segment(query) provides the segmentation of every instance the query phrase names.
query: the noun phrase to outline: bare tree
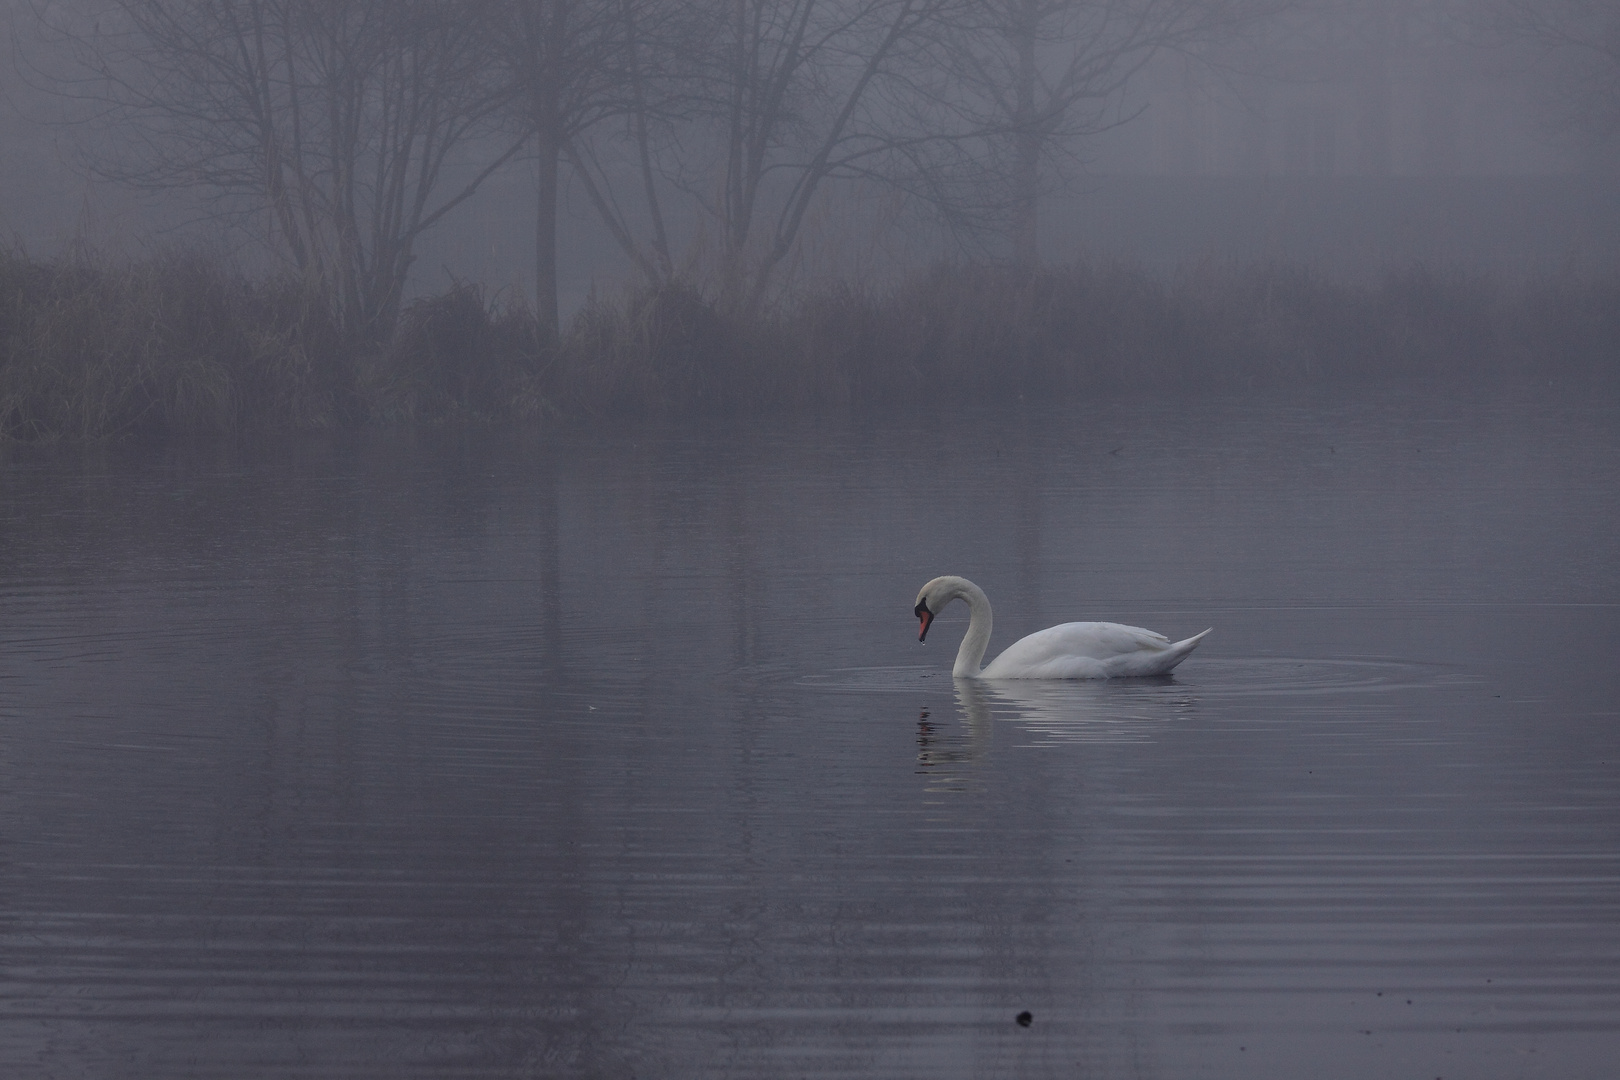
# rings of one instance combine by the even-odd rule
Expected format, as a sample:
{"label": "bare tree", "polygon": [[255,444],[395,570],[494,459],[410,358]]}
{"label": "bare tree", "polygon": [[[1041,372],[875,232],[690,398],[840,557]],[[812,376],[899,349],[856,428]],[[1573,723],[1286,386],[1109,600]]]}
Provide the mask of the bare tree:
{"label": "bare tree", "polygon": [[491,21],[493,53],[501,62],[511,83],[513,107],[522,127],[533,139],[537,161],[535,258],[535,307],[542,334],[553,341],[558,331],[557,228],[561,164],[591,128],[606,118],[626,113],[632,107],[634,69],[626,49],[640,0],[501,0]]}
{"label": "bare tree", "polygon": [[1108,110],[1128,81],[1163,49],[1185,49],[1233,30],[1279,4],[1256,0],[975,0],[970,14],[959,22],[952,66],[968,107],[977,113],[977,126],[987,134],[1006,197],[1014,261],[1033,267],[1039,259],[1039,205],[1045,182],[1043,174],[1058,153],[1080,138],[1122,122]]}
{"label": "bare tree", "polygon": [[1620,164],[1620,6],[1612,0],[1486,0],[1482,12],[1475,12],[1474,25],[1483,28],[1493,44],[1518,48],[1520,69],[1535,82],[1556,129],[1578,136],[1593,168],[1613,169]]}
{"label": "bare tree", "polygon": [[[930,0],[857,0],[841,4],[801,0],[735,0],[720,39],[725,47],[715,58],[715,86],[724,92],[713,115],[725,126],[723,183],[706,205],[721,228],[722,295],[746,309],[758,305],[772,272],[788,255],[821,183],[844,168],[857,169],[863,160],[884,153],[897,136],[871,102],[898,65],[918,31],[938,9]],[[767,188],[778,175],[783,179],[777,191]],[[762,224],[766,234],[754,240]]]}
{"label": "bare tree", "polygon": [[330,300],[343,328],[360,340],[385,336],[397,316],[417,239],[475,193],[483,181],[519,149],[515,140],[479,164],[457,158],[484,129],[507,90],[486,78],[481,0],[106,0],[92,7],[53,5],[37,12],[74,52],[86,76],[74,89],[106,107],[101,118],[137,135],[133,152],[103,166],[123,180],[158,186],[197,185],[266,220],[274,247]]}
{"label": "bare tree", "polygon": [[[938,134],[907,127],[908,112],[896,104],[912,93],[920,66],[935,47],[937,22],[955,0],[727,0],[723,5],[692,0],[668,0],[641,9],[639,28],[627,22],[631,132],[653,239],[645,242],[612,191],[612,172],[595,166],[583,147],[574,148],[593,198],[631,258],[655,280],[675,273],[659,192],[678,191],[692,201],[702,222],[686,265],[702,267],[723,307],[740,313],[758,309],[782,263],[793,253],[808,213],[829,179],[877,175],[880,162]],[[663,35],[648,33],[653,18],[662,19]]]}
{"label": "bare tree", "polygon": [[664,148],[676,143],[669,133],[691,118],[701,97],[701,65],[693,59],[703,51],[708,29],[703,7],[688,0],[620,0],[620,80],[626,128],[617,142],[630,146],[637,195],[651,235],[646,241],[639,239],[625,203],[616,196],[611,169],[605,166],[599,148],[616,140],[571,139],[565,154],[607,228],[623,250],[650,283],[669,283],[678,275],[663,207],[660,180],[666,179],[653,138],[657,128]]}

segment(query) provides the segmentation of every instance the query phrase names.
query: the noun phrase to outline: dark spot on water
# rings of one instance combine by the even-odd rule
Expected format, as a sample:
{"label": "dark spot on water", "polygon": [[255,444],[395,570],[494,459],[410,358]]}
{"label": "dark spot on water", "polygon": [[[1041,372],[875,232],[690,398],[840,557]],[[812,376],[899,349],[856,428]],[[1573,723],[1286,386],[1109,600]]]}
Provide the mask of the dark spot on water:
{"label": "dark spot on water", "polygon": [[1022,1027],[1029,1027],[1033,1020],[1032,1012],[1026,1011],[1022,1011],[1015,1018],[1018,1025]]}

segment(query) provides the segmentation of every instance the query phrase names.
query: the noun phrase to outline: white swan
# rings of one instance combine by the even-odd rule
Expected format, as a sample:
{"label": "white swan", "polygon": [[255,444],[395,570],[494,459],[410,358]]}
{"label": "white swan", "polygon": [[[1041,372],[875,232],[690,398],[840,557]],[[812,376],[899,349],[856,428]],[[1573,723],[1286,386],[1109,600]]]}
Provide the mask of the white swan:
{"label": "white swan", "polygon": [[1076,622],[1057,625],[1031,634],[1014,643],[981,671],[980,666],[991,634],[993,619],[988,596],[977,586],[963,577],[947,575],[930,580],[919,592],[914,612],[920,619],[919,641],[923,641],[934,618],[954,599],[964,599],[970,607],[970,622],[951,674],[957,678],[1010,679],[1085,679],[1166,674],[1187,657],[1209,630],[1173,644],[1164,635],[1137,627],[1105,622]]}

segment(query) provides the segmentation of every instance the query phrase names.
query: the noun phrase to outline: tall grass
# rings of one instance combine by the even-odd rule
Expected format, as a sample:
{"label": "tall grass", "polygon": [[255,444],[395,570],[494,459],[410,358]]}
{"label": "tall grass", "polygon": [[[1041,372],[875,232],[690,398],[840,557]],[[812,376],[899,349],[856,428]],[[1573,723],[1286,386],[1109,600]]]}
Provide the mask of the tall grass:
{"label": "tall grass", "polygon": [[35,262],[0,255],[0,439],[96,439],[127,433],[345,426],[366,423],[453,423],[603,416],[735,415],[783,410],[862,411],[1131,392],[1173,393],[1376,380],[1419,380],[1458,385],[1551,376],[1609,390],[1620,387],[1620,281],[1569,278],[1510,285],[1488,278],[1409,267],[1370,285],[1351,285],[1284,265],[1193,267],[1164,277],[1127,265],[1070,265],[1027,274],[993,266],[944,264],[892,286],[825,288],[746,323],[725,317],[689,287],[633,291],[580,310],[559,343],[545,342],[529,312],[466,284],[408,306],[391,340],[367,345],[345,341],[320,298],[294,280],[252,281],[198,255],[173,255],[124,266]]}
{"label": "tall grass", "polygon": [[747,326],[726,321],[685,290],[637,294],[582,312],[559,361],[560,395],[581,412],[677,413],[782,409],[883,409],[1139,392],[1167,394],[1373,380],[1479,384],[1549,375],[1611,389],[1620,386],[1620,281],[1556,280],[1512,286],[1479,276],[1409,267],[1368,286],[1339,283],[1297,266],[1200,266],[1163,277],[1129,265],[1069,265],[1024,275],[1008,268],[949,264],[884,289],[841,287],[810,295]]}
{"label": "tall grass", "polygon": [[490,302],[478,286],[458,284],[442,295],[414,301],[403,313],[393,338],[377,350],[361,350],[356,390],[370,421],[385,423],[489,422],[540,417],[555,412],[542,391],[542,376],[554,361],[554,350],[543,348],[536,320],[523,307],[507,302]]}
{"label": "tall grass", "polygon": [[222,431],[249,425],[333,426],[354,415],[354,406],[336,329],[326,309],[303,290],[283,281],[254,285],[200,255],[172,255],[122,267],[99,266],[83,260],[43,265],[13,255],[0,257],[0,437],[23,440],[92,439],[128,433],[177,430]]}

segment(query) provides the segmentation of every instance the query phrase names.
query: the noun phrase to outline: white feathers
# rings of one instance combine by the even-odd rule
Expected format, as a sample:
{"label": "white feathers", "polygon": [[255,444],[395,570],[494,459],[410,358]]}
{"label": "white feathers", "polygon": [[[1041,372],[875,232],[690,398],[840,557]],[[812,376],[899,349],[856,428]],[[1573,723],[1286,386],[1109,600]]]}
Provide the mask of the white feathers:
{"label": "white feathers", "polygon": [[953,600],[962,598],[970,607],[970,623],[952,672],[958,678],[1008,679],[1088,679],[1166,674],[1183,661],[1210,630],[1172,644],[1164,635],[1142,628],[1108,622],[1074,622],[1054,626],[1018,640],[981,671],[980,666],[994,624],[989,602],[983,591],[965,578],[944,575],[929,582],[918,594],[916,612],[922,620],[921,637],[925,637],[929,623]]}

